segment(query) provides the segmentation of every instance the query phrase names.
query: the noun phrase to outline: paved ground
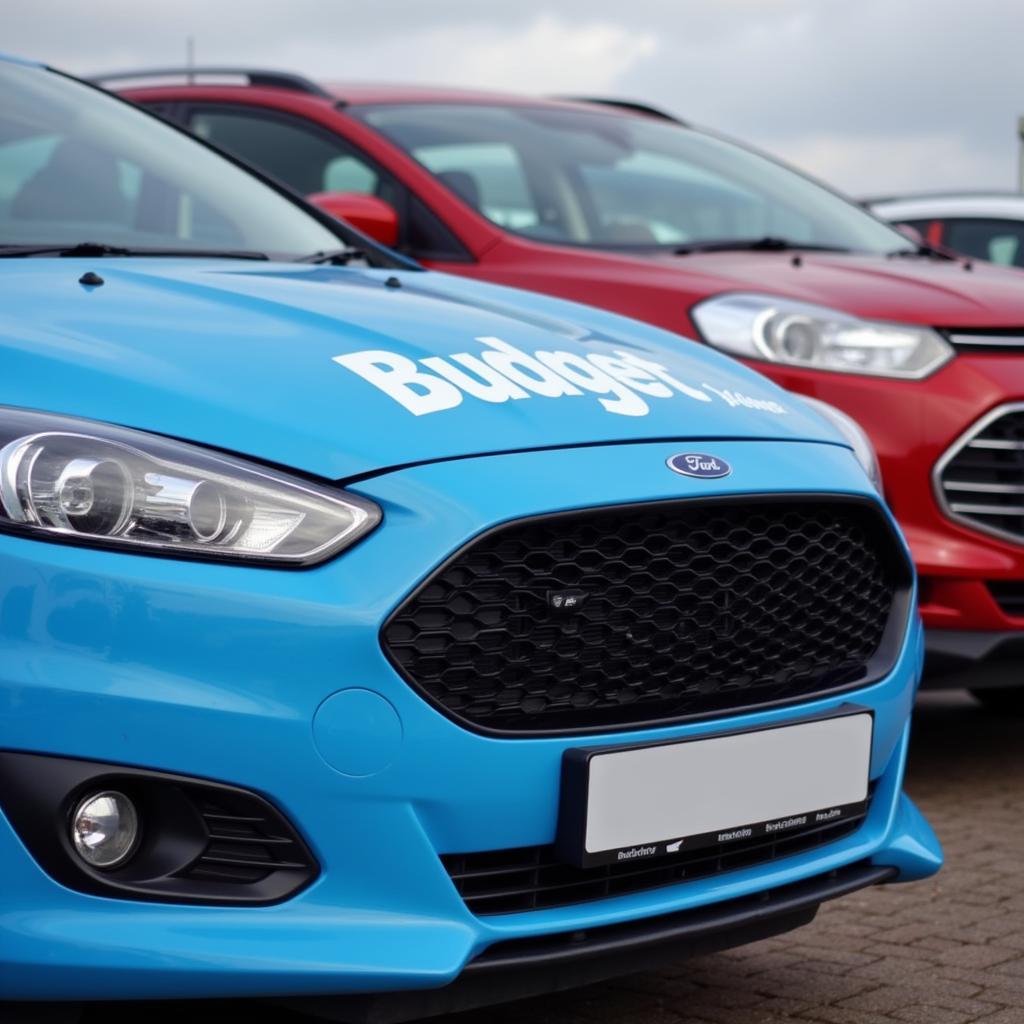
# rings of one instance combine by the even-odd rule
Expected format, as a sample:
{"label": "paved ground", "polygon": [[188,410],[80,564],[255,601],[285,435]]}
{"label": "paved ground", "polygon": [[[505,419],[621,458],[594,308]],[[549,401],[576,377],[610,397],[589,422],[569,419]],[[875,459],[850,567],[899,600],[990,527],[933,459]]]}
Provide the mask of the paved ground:
{"label": "paved ground", "polygon": [[1024,1024],[1024,720],[999,719],[962,695],[927,695],[919,705],[906,786],[932,821],[945,846],[948,866],[932,881],[865,891],[825,906],[813,924],[783,937],[681,964],[669,971],[635,976],[556,999],[535,1000],[487,1014],[462,1014],[450,1024],[577,1024],[778,1024],[797,1021],[819,1024],[967,1024]]}
{"label": "paved ground", "polygon": [[[946,847],[947,867],[934,881],[867,891],[826,906],[812,925],[777,939],[554,998],[536,999],[485,1012],[459,1015],[436,1024],[789,1024],[967,1024],[1024,1024],[1024,720],[1000,719],[959,694],[927,696],[919,707],[907,787],[932,820]],[[243,1018],[242,1007],[223,1006],[188,1013],[189,1024],[211,1024]],[[89,1024],[163,1023],[160,1014],[120,1012],[91,1015]],[[293,1015],[269,1010],[244,1013],[248,1024],[299,1024]]]}

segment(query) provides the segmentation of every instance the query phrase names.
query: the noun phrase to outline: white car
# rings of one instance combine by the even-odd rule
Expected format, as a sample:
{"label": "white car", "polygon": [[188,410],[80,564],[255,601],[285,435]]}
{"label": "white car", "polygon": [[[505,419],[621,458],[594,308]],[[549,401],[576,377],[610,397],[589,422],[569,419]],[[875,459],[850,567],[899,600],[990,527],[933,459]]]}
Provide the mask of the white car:
{"label": "white car", "polygon": [[1024,267],[1024,193],[955,193],[900,197],[868,200],[863,204],[878,216],[899,226],[913,227],[930,244],[954,250],[969,256],[1008,266]]}

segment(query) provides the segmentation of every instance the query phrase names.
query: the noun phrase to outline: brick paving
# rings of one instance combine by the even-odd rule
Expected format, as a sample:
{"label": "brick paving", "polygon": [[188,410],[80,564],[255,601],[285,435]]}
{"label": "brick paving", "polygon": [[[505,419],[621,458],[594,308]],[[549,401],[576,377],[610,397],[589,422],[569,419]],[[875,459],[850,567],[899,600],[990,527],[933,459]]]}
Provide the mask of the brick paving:
{"label": "brick paving", "polygon": [[825,905],[813,924],[785,936],[553,998],[535,999],[492,1011],[448,1017],[449,1024],[794,1024],[1024,1024],[1024,720],[996,716],[961,694],[927,694],[919,701],[906,786],[936,828],[946,851],[946,867],[933,881],[868,890]]}
{"label": "brick paving", "polygon": [[[812,925],[778,938],[569,993],[441,1019],[436,1024],[850,1024],[1024,1024],[1024,719],[1003,718],[982,709],[963,694],[925,695],[918,707],[907,786],[936,828],[946,848],[947,868],[932,881],[867,890],[826,905]],[[272,1008],[223,1004],[189,1010],[189,1024],[210,1024],[244,1018],[252,1024],[299,1024],[299,1017]],[[164,1021],[152,1007],[143,1014],[108,1009],[89,1014],[88,1024],[128,1024],[128,1020]],[[171,1012],[166,1020],[180,1020],[180,1010]]]}

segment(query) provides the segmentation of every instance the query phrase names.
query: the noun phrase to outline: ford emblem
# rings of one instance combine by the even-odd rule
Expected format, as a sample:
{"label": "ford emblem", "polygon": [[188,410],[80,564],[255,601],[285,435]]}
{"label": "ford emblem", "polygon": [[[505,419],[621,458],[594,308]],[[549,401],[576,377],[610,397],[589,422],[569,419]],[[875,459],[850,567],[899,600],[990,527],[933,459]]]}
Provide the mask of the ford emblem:
{"label": "ford emblem", "polygon": [[712,455],[700,453],[681,453],[670,457],[667,461],[668,467],[677,473],[687,476],[708,479],[728,476],[732,471],[731,465],[723,459]]}

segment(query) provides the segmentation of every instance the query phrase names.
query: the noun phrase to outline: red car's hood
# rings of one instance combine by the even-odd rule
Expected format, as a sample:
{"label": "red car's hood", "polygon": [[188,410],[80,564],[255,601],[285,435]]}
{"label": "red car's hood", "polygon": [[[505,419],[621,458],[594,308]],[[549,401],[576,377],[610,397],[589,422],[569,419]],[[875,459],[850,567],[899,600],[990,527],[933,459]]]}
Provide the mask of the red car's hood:
{"label": "red car's hood", "polygon": [[740,291],[780,295],[836,308],[867,318],[920,323],[945,328],[1024,327],[1024,271],[987,264],[919,258],[892,258],[852,254],[801,252],[797,261],[791,253],[747,252],[720,252],[679,256],[657,256],[653,262],[687,277],[686,291],[706,298],[718,293]]}

